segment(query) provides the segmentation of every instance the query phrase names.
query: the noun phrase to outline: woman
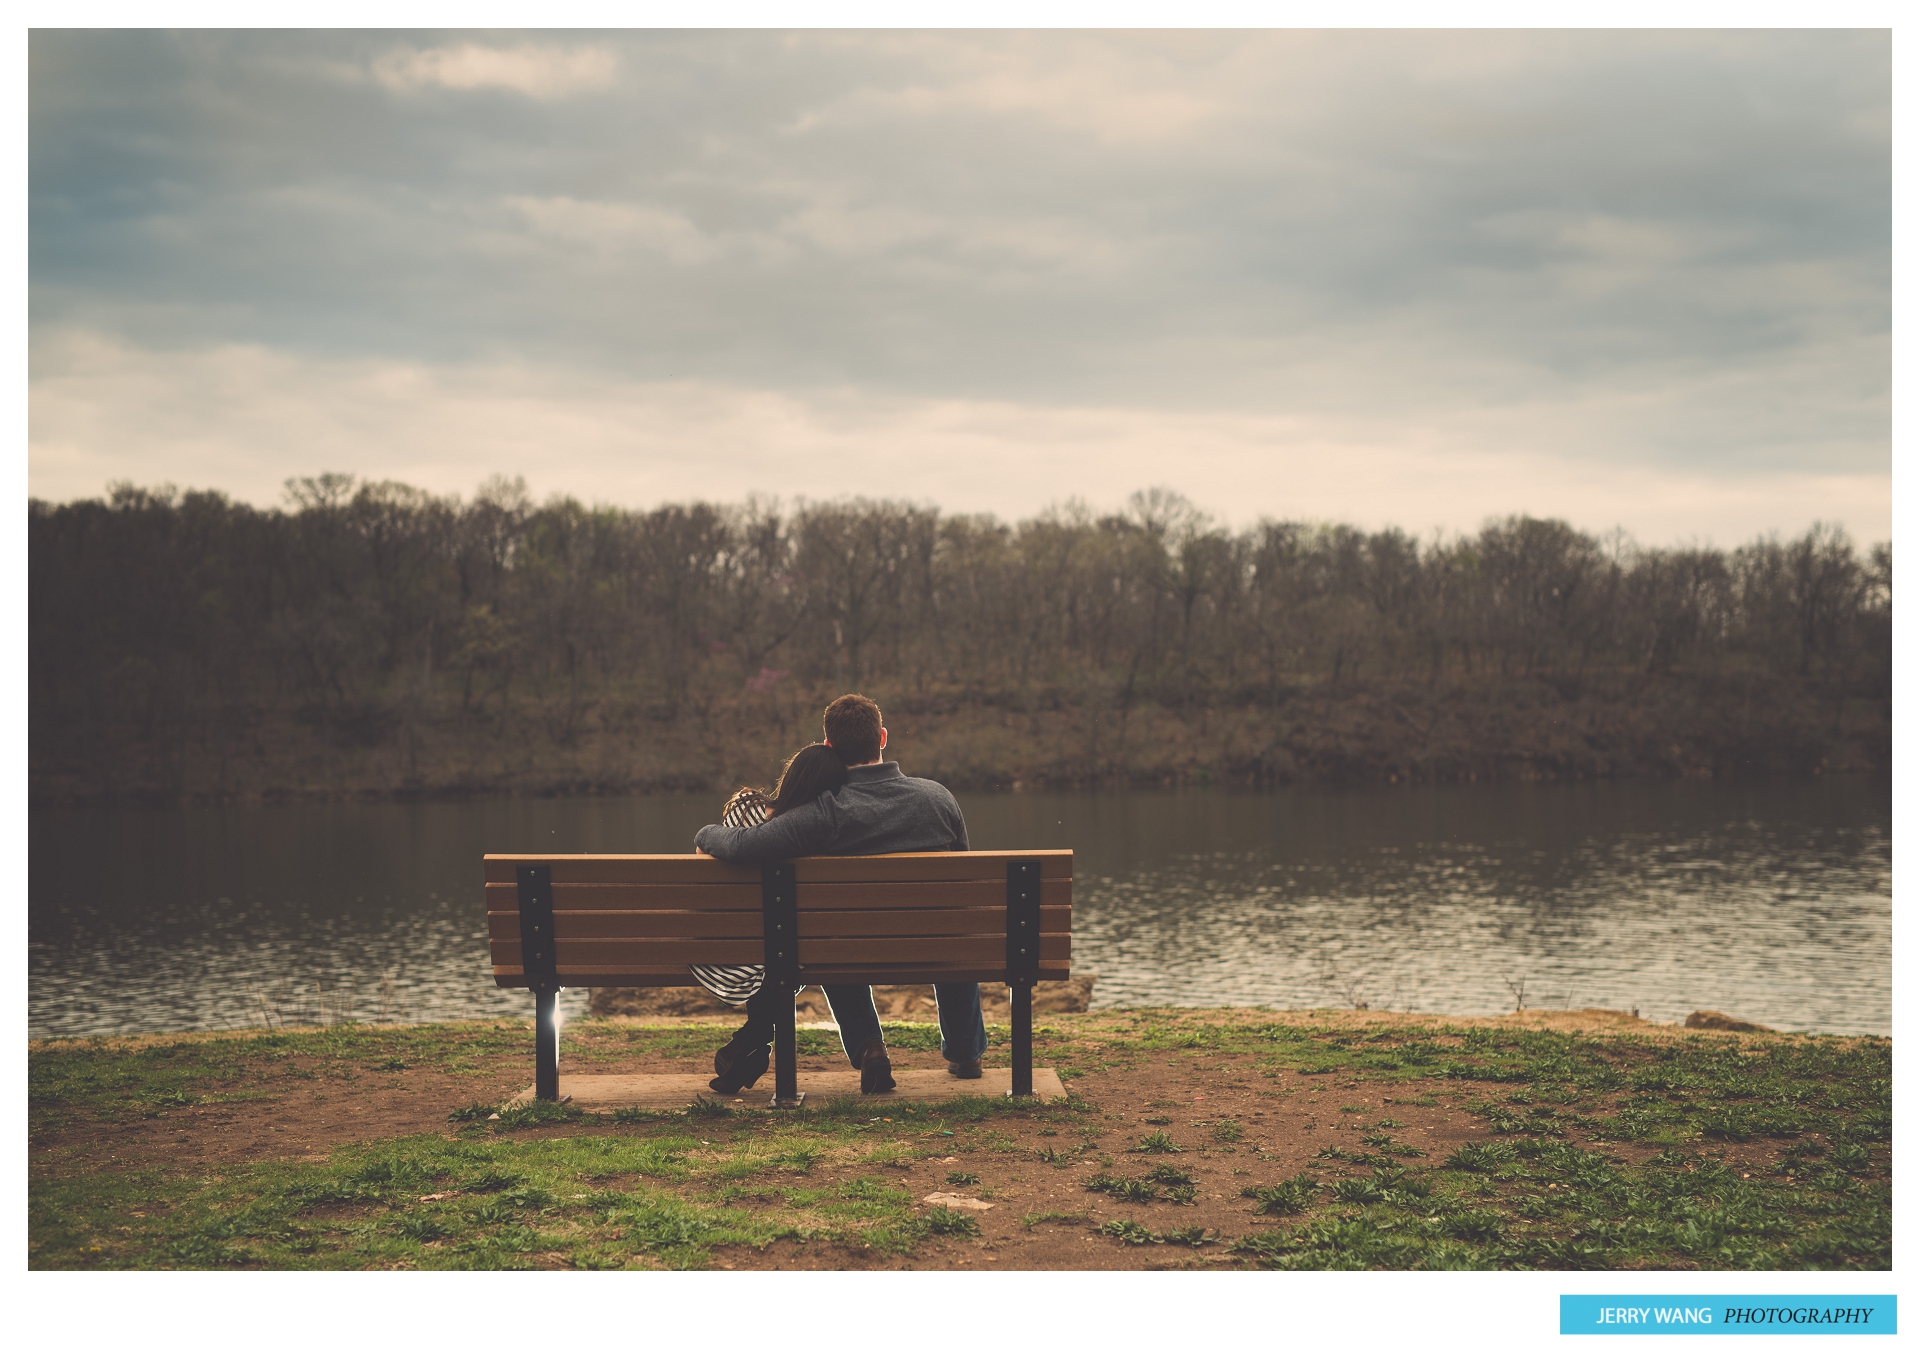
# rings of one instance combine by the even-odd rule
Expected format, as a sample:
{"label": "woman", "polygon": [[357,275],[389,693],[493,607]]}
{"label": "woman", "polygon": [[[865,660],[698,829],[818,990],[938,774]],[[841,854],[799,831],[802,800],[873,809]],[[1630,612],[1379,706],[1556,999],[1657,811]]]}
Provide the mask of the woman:
{"label": "woman", "polygon": [[[757,1081],[768,1067],[775,1025],[764,989],[765,967],[757,965],[718,966],[690,965],[690,972],[701,985],[726,1003],[747,1009],[747,1021],[714,1056],[715,1077],[709,1087],[721,1093],[737,1093]],[[733,794],[724,808],[720,823],[735,827],[752,827],[843,786],[848,772],[833,749],[822,742],[803,747],[788,760],[771,797],[756,789],[744,788]]]}

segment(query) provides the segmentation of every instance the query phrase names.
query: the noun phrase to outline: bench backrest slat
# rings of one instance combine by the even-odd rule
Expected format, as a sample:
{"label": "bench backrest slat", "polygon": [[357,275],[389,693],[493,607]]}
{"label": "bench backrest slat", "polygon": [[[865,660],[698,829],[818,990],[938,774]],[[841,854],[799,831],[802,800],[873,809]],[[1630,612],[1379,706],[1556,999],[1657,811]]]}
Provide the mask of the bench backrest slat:
{"label": "bench backrest slat", "polygon": [[[556,939],[563,944],[588,940],[763,939],[760,911],[695,912],[685,911],[556,911]],[[812,938],[879,936],[939,936],[1005,934],[1005,908],[937,909],[915,907],[899,909],[822,910],[801,908],[798,932],[803,944]],[[517,913],[495,911],[488,914],[490,940],[518,942],[521,937]],[[1070,905],[1041,906],[1040,933],[1071,933]]]}
{"label": "bench backrest slat", "polygon": [[[1064,979],[1070,968],[1072,851],[980,851],[956,853],[807,858],[793,862],[801,978],[808,983],[1001,979],[1006,973],[1007,871],[1009,861],[1037,863],[1041,872],[1039,958],[1041,979]],[[700,855],[489,855],[484,859],[489,936],[496,981],[503,986],[527,985],[522,966],[517,866],[544,864],[552,875],[553,934],[559,980],[566,985],[688,984],[687,963],[758,964],[764,959],[761,870],[729,866]]]}
{"label": "bench backrest slat", "polygon": [[[794,861],[799,882],[880,880],[895,881],[984,880],[1003,878],[1009,860],[1034,860],[1041,863],[1043,877],[1072,877],[1072,850],[1036,850],[809,857]],[[759,884],[760,870],[756,867],[724,864],[704,855],[603,855],[485,854],[485,881],[511,884],[516,881],[515,866],[522,863],[552,864],[554,883],[624,882],[713,884],[726,882]]]}
{"label": "bench backrest slat", "polygon": [[[643,885],[604,883],[576,884],[556,883],[554,887],[555,911],[693,911],[704,912],[749,911],[757,917],[762,910],[762,890],[758,877],[749,885],[727,883],[708,885],[683,884]],[[486,885],[487,912],[517,915],[520,901],[516,882],[490,883]]]}

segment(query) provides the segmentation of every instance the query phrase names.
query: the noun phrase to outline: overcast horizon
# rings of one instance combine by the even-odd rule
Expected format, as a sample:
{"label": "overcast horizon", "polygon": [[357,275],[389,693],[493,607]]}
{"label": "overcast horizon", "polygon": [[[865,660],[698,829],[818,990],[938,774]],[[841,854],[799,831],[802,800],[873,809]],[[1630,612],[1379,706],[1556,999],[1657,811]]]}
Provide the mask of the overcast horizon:
{"label": "overcast horizon", "polygon": [[1234,527],[1265,517],[1460,532],[1517,511],[1659,543],[1735,544],[1832,520],[1863,545],[1891,537],[1891,40],[1886,32],[773,33],[33,32],[30,37],[29,494],[58,501],[102,495],[109,480],[209,489],[276,506],[286,479],[337,470],[467,496],[491,474],[524,477],[531,492],[637,508],[698,499],[882,497],[1020,520],[1073,497],[1104,512],[1141,487],[1168,486]]}

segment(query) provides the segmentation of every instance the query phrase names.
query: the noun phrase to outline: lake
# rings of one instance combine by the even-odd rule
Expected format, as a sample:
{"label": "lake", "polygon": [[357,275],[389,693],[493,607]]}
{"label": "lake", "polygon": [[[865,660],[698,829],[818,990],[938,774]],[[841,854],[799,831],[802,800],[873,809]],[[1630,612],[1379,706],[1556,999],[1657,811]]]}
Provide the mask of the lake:
{"label": "lake", "polygon": [[[1891,800],[1884,778],[1783,783],[1646,782],[1326,790],[959,794],[975,848],[1070,847],[1076,851],[1075,970],[1097,974],[1095,1006],[1345,1006],[1493,1015],[1515,1007],[1613,1007],[1665,1022],[1711,1008],[1786,1030],[1891,1033]],[[688,852],[695,828],[717,815],[717,799],[653,796],[194,809],[48,808],[30,812],[30,1036],[87,1035],[332,1021],[417,1021],[531,1012],[528,995],[492,987],[479,880],[483,852]],[[562,1007],[578,1012],[586,992],[567,991]]]}

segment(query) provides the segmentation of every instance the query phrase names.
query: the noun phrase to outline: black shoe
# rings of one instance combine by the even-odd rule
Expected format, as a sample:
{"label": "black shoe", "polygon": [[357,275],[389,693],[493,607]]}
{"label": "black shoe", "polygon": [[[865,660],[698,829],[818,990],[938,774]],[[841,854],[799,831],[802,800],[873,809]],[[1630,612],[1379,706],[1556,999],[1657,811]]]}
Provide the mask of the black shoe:
{"label": "black shoe", "polygon": [[767,1070],[770,1059],[770,1048],[765,1045],[742,1047],[730,1042],[715,1053],[715,1067],[719,1074],[710,1081],[710,1088],[724,1094],[734,1094],[753,1085]]}
{"label": "black shoe", "polygon": [[895,1088],[895,1081],[891,1073],[891,1066],[883,1042],[879,1039],[874,1039],[863,1049],[860,1064],[862,1094],[875,1094],[889,1091]]}
{"label": "black shoe", "polygon": [[966,1062],[947,1062],[947,1071],[951,1076],[962,1079],[978,1079],[982,1077],[982,1065],[979,1059]]}

